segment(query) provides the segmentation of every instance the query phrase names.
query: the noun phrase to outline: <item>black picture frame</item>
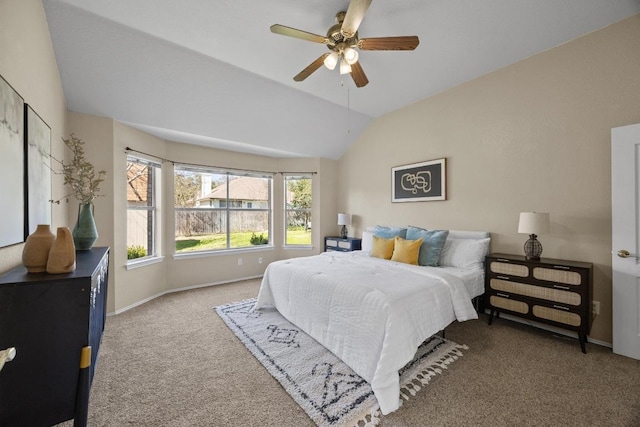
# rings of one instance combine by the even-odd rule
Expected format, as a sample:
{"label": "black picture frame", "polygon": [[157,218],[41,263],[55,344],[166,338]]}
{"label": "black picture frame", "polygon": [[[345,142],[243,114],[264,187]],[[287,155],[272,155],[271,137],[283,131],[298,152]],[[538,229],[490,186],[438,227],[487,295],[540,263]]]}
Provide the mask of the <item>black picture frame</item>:
{"label": "black picture frame", "polygon": [[446,199],[446,158],[433,160],[393,167],[391,175],[392,183],[392,202],[442,201]]}
{"label": "black picture frame", "polygon": [[26,159],[24,143],[24,100],[19,93],[0,75],[0,144],[2,155],[0,155],[0,219],[0,248],[24,242],[27,236],[26,218],[25,214],[26,208]]}
{"label": "black picture frame", "polygon": [[27,210],[26,214],[27,222],[27,236],[36,230],[38,224],[46,224],[51,225],[51,201],[52,197],[51,160],[51,129],[47,124],[35,111],[30,105],[25,103],[24,107],[25,121],[25,130],[24,135],[26,159],[27,163],[26,169],[27,181]]}

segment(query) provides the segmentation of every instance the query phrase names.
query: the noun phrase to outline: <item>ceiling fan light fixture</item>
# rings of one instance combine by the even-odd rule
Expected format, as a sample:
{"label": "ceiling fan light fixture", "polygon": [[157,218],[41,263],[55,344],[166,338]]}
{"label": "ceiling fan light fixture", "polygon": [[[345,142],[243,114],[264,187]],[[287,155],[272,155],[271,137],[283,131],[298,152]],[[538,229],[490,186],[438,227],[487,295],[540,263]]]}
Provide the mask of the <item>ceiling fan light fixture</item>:
{"label": "ceiling fan light fixture", "polygon": [[351,65],[345,60],[344,56],[340,62],[340,74],[347,74],[351,73]]}
{"label": "ceiling fan light fixture", "polygon": [[338,62],[339,58],[339,57],[338,53],[334,52],[333,52],[327,56],[324,60],[324,65],[330,70],[334,70]]}
{"label": "ceiling fan light fixture", "polygon": [[344,48],[343,53],[344,58],[349,65],[352,65],[358,61],[359,53],[358,55],[358,51],[351,47],[348,47]]}

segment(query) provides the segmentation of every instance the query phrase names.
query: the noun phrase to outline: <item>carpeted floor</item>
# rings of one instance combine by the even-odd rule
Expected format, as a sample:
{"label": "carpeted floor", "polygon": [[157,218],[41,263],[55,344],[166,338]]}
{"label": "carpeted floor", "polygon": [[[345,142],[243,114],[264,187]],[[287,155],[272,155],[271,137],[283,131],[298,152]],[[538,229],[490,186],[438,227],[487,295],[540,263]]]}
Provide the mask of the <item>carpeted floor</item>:
{"label": "carpeted floor", "polygon": [[[309,426],[315,425],[217,316],[211,307],[256,296],[260,281],[253,280],[169,294],[116,316],[108,316],[90,401],[89,426]],[[484,316],[479,320],[453,324],[446,329],[447,338],[469,346],[454,368],[432,379],[428,387],[403,405],[400,410],[383,418],[382,426],[511,426],[515,425],[576,426],[640,426],[640,362],[612,354],[609,348],[587,343],[587,355],[581,353],[577,340],[554,336],[549,332],[501,319],[488,326]]]}

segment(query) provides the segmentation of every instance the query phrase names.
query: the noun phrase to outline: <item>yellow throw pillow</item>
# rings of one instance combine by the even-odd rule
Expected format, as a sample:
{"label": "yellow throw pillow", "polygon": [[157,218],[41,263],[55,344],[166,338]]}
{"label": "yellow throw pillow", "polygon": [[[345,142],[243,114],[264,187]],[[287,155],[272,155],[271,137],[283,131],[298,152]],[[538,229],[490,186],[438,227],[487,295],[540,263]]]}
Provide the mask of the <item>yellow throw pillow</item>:
{"label": "yellow throw pillow", "polygon": [[394,244],[395,242],[393,238],[388,239],[379,237],[374,235],[373,237],[372,248],[370,254],[372,257],[376,257],[386,259],[391,259],[394,249]]}
{"label": "yellow throw pillow", "polygon": [[393,253],[390,260],[414,265],[418,265],[419,254],[421,246],[423,242],[422,238],[415,240],[407,240],[397,236],[395,238]]}

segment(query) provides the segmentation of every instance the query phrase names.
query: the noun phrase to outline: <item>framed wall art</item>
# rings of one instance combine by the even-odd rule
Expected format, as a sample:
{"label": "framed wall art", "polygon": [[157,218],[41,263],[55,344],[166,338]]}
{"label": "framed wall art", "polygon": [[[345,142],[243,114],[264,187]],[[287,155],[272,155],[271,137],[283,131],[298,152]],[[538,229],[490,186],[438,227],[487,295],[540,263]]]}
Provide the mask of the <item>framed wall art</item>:
{"label": "framed wall art", "polygon": [[26,236],[25,201],[25,159],[24,136],[24,100],[11,86],[8,82],[0,76],[0,149],[1,153],[0,158],[0,219],[0,247],[2,247],[24,242]]}
{"label": "framed wall art", "polygon": [[392,202],[406,202],[446,200],[446,171],[445,167],[446,159],[441,159],[428,161],[395,167],[392,168]]}
{"label": "framed wall art", "polygon": [[51,180],[51,160],[50,156],[51,146],[51,129],[33,109],[30,105],[25,104],[25,138],[27,161],[27,201],[28,235],[35,231],[38,224],[51,224],[51,205],[50,201],[52,197]]}

